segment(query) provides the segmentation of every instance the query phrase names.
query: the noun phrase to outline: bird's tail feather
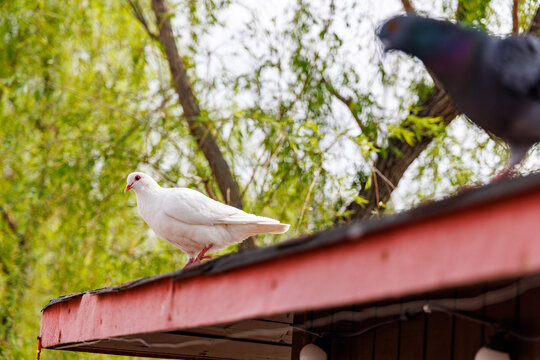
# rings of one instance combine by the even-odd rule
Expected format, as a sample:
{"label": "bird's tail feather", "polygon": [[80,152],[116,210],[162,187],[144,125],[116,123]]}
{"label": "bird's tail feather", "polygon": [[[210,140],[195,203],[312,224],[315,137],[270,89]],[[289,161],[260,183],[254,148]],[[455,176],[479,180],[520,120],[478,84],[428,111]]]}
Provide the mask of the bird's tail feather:
{"label": "bird's tail feather", "polygon": [[258,224],[247,224],[243,226],[244,228],[242,229],[244,233],[250,236],[263,233],[270,233],[277,234],[287,232],[290,226],[289,224],[275,223],[262,223]]}

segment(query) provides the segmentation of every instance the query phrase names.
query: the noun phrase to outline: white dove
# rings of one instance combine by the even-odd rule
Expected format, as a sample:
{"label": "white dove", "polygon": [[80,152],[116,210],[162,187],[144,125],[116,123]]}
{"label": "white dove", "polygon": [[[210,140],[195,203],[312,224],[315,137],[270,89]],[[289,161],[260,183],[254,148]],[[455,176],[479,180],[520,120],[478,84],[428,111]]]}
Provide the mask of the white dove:
{"label": "white dove", "polygon": [[253,215],[231,206],[221,203],[210,198],[197,191],[186,188],[163,188],[150,176],[141,172],[134,172],[128,175],[125,193],[131,189],[135,191],[137,199],[137,207],[141,216],[151,229],[160,237],[187,254],[189,259],[185,267],[189,266],[209,257],[204,255],[208,252],[216,252],[232,244],[238,243],[251,236],[262,233],[284,233],[289,229],[289,225],[270,218]]}

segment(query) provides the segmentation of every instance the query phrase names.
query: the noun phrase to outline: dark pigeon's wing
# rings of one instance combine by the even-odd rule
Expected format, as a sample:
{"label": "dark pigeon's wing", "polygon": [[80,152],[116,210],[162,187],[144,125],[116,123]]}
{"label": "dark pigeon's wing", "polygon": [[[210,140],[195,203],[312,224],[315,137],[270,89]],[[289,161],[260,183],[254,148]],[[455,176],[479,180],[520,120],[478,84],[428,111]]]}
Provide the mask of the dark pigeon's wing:
{"label": "dark pigeon's wing", "polygon": [[512,91],[522,95],[526,95],[535,98],[540,99],[540,40],[530,36],[524,36],[520,37],[511,37],[498,41],[493,53],[493,57],[487,60],[493,66],[496,75],[505,87]]}

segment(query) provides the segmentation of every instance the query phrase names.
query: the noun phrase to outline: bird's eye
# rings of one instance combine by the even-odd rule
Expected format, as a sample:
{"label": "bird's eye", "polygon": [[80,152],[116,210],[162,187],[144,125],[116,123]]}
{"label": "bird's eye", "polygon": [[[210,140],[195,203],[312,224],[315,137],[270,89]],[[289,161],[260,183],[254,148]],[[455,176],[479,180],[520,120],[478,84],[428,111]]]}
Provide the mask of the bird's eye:
{"label": "bird's eye", "polygon": [[135,178],[136,181],[140,180],[141,177],[138,175],[136,175]]}
{"label": "bird's eye", "polygon": [[392,20],[387,24],[387,28],[390,33],[394,33],[395,32],[399,29],[399,25],[398,21],[394,20]]}

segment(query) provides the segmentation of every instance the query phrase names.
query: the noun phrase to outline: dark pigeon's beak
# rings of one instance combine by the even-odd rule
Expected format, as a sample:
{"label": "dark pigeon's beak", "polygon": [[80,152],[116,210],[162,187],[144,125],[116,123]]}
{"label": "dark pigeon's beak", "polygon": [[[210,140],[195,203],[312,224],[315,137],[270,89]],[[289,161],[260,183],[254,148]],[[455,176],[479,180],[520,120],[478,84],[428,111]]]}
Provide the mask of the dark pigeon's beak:
{"label": "dark pigeon's beak", "polygon": [[385,38],[380,38],[381,42],[382,42],[383,46],[384,53],[387,53],[391,48],[391,41],[389,39]]}
{"label": "dark pigeon's beak", "polygon": [[391,40],[388,38],[383,24],[377,29],[376,34],[383,46],[383,50],[385,55],[391,48]]}

